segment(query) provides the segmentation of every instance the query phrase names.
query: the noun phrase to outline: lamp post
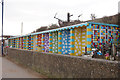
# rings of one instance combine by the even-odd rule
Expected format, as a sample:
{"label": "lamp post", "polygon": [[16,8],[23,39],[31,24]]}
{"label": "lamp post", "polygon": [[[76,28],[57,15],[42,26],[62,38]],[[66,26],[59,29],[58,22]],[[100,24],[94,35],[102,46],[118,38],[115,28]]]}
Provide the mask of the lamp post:
{"label": "lamp post", "polygon": [[4,0],[2,0],[1,5],[2,3],[2,57],[3,55],[3,19],[4,7]]}

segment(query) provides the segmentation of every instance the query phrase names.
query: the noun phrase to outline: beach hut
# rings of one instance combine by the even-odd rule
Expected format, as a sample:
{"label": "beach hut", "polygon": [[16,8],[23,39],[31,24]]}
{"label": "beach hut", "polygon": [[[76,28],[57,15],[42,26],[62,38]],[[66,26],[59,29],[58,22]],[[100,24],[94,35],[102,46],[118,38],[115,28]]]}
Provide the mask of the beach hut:
{"label": "beach hut", "polygon": [[[55,29],[43,31],[42,32],[32,33],[28,35],[21,36],[9,38],[9,44],[14,44],[13,45],[14,49],[15,47],[15,43],[16,43],[20,43],[16,45],[21,46],[21,49],[23,49],[23,41],[24,43],[24,49],[37,51],[41,52],[52,53],[64,54],[68,55],[81,56],[81,55],[86,53],[89,54],[91,53],[92,48],[97,48],[95,47],[102,49],[103,45],[108,44],[112,44],[112,43],[116,44],[116,45],[120,43],[120,27],[117,25],[111,24],[99,23],[91,22],[87,22],[85,23],[84,23],[68,26]],[[39,50],[39,47],[41,47],[41,50]],[[17,39],[17,41],[15,42],[15,39]],[[11,42],[12,39],[12,43]]]}

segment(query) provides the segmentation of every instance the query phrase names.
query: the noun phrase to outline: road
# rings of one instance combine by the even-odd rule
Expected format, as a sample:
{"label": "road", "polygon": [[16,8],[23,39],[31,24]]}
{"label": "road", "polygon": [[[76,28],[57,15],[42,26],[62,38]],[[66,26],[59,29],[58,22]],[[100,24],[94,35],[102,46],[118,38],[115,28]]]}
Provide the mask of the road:
{"label": "road", "polygon": [[2,76],[2,78],[47,78],[45,76],[41,75],[38,73],[29,69],[22,66],[18,64],[17,64],[10,60],[5,57],[0,57],[0,76]]}

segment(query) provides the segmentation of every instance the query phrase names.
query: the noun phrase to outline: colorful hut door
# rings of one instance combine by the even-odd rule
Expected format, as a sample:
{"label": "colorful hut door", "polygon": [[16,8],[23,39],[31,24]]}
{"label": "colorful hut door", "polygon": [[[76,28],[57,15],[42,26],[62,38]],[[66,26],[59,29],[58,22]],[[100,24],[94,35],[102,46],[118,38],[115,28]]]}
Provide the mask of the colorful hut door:
{"label": "colorful hut door", "polygon": [[42,34],[38,34],[37,37],[37,49],[35,50],[39,51],[42,51]]}
{"label": "colorful hut door", "polygon": [[33,38],[33,49],[35,52],[36,48],[36,35],[34,35]]}
{"label": "colorful hut door", "polygon": [[21,47],[23,50],[23,37],[21,38],[22,40]]}
{"label": "colorful hut door", "polygon": [[20,37],[19,39],[19,49],[20,47]]}
{"label": "colorful hut door", "polygon": [[114,38],[114,42],[117,43],[118,43],[119,39],[118,40],[119,36],[118,34],[119,34],[118,29],[116,29],[116,31],[114,26],[113,36]]}
{"label": "colorful hut door", "polygon": [[23,40],[24,44],[24,49],[26,49],[26,37],[24,37],[24,42]]}
{"label": "colorful hut door", "polygon": [[20,40],[20,48],[23,49],[23,37],[21,37]]}
{"label": "colorful hut door", "polygon": [[28,37],[29,41],[29,50],[31,50],[31,36]]}
{"label": "colorful hut door", "polygon": [[53,40],[52,43],[53,44],[52,49],[53,54],[54,53],[58,53],[58,33],[57,32],[53,32],[52,35]]}
{"label": "colorful hut door", "polygon": [[106,42],[106,29],[101,29],[100,34],[100,40],[101,40],[100,42],[103,46]]}
{"label": "colorful hut door", "polygon": [[110,25],[108,28],[108,43],[112,43],[111,40],[112,40],[112,36],[110,35],[112,35],[112,31]]}
{"label": "colorful hut door", "polygon": [[37,38],[38,36],[38,46],[41,46],[42,42],[42,34],[38,34]]}
{"label": "colorful hut door", "polygon": [[86,41],[86,28],[76,28],[75,31],[75,52],[76,56],[83,55],[81,54],[85,53]]}
{"label": "colorful hut door", "polygon": [[13,46],[15,49],[15,39],[13,39]]}
{"label": "colorful hut door", "polygon": [[107,41],[106,40],[107,38],[106,35],[107,37],[106,32],[107,34],[106,26],[100,25],[102,26],[97,25],[93,25],[93,43],[94,47],[102,48],[102,44],[103,46]]}
{"label": "colorful hut door", "polygon": [[98,47],[98,46],[100,42],[100,34],[99,25],[93,25],[93,45],[94,47]]}
{"label": "colorful hut door", "polygon": [[44,48],[45,52],[49,52],[49,33],[45,33],[45,45],[44,43],[45,50]]}
{"label": "colorful hut door", "polygon": [[19,38],[17,38],[17,48],[19,48]]}
{"label": "colorful hut door", "polygon": [[82,29],[82,43],[81,48],[82,52],[80,53],[84,54],[85,53],[86,41],[86,28],[84,26]]}
{"label": "colorful hut door", "polygon": [[65,30],[63,31],[62,32],[62,54],[70,54],[70,30]]}

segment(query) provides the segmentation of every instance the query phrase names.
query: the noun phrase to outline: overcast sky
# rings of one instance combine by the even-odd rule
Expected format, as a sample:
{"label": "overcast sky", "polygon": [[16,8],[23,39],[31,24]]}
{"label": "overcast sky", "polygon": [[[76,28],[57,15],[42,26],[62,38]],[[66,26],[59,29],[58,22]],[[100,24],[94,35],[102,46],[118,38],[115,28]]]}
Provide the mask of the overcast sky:
{"label": "overcast sky", "polygon": [[[100,18],[104,16],[109,16],[114,15],[118,13],[118,3],[120,0],[3,0],[5,1],[4,16],[4,34],[7,35],[20,35],[21,33],[21,22],[23,22],[23,34],[25,34],[29,33],[33,31],[41,26],[44,26],[49,25],[53,23],[57,23],[57,20],[53,18],[56,12],[57,13],[58,13],[57,17],[63,20],[66,20],[67,12],[71,12],[69,13],[73,14],[73,17],[71,17],[71,20],[74,20],[79,18],[77,17],[79,14],[83,14],[80,20],[90,20],[90,15],[91,13],[96,14],[97,18]],[[0,17],[0,26],[1,24],[1,15]],[[0,16],[1,14],[1,6],[0,8]],[[0,31],[1,33],[1,29],[0,27]]]}

